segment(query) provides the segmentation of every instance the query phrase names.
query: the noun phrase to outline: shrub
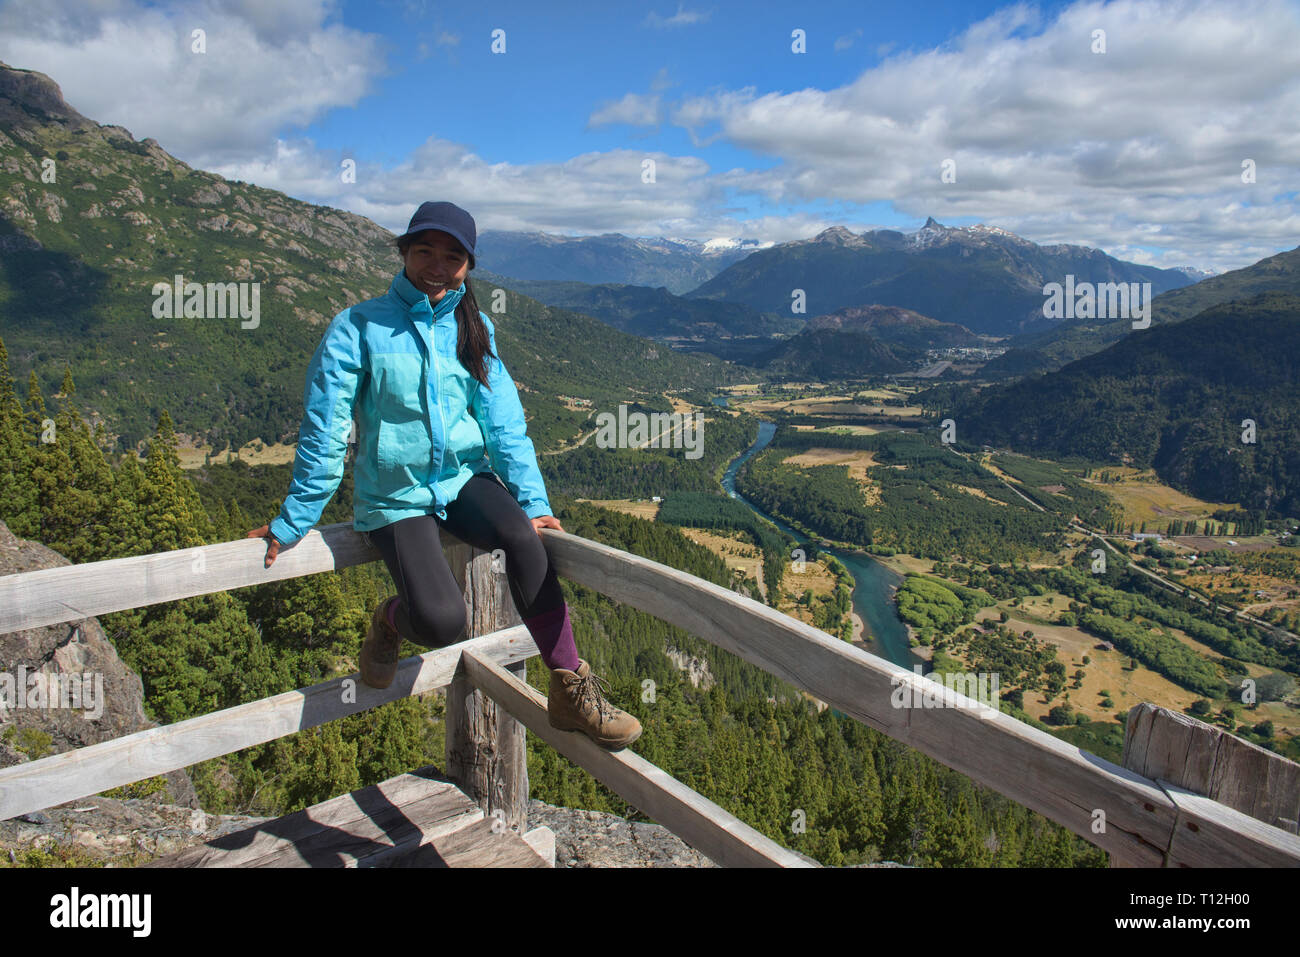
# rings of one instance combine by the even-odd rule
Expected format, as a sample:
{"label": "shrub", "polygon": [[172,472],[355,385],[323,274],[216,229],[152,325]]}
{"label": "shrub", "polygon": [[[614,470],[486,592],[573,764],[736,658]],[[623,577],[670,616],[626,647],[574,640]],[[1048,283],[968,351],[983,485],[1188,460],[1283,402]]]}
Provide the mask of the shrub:
{"label": "shrub", "polygon": [[1045,720],[1048,724],[1055,725],[1063,725],[1072,723],[1072,709],[1067,705],[1062,704],[1053,707],[1049,712]]}

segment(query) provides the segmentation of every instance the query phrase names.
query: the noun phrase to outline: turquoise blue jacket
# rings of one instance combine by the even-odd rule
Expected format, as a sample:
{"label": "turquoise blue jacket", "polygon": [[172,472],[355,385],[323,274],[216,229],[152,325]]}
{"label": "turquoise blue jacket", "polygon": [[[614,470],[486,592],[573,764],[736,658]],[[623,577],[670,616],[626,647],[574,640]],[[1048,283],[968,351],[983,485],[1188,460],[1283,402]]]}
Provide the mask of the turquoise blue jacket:
{"label": "turquoise blue jacket", "polygon": [[434,514],[446,519],[446,507],[474,474],[492,469],[504,482],[529,518],[552,514],[516,387],[497,354],[493,323],[482,311],[493,355],[484,358],[491,390],[485,389],[457,359],[458,327],[454,312],[466,288],[448,290],[435,306],[400,270],[386,295],[346,308],[333,319],[310,363],[304,394],[304,409],[291,486],[279,515],[270,523],[270,531],[284,546],[296,542],[314,526],[339,485],[355,416],[357,453],[354,464],[354,529],[365,532],[415,515]]}

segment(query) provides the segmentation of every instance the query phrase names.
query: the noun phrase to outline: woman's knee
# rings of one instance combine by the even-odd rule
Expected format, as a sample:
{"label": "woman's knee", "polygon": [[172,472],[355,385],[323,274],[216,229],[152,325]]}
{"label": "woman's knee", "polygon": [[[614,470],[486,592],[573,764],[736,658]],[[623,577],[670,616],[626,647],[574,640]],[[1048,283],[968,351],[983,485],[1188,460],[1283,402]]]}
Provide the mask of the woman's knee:
{"label": "woman's knee", "polygon": [[523,525],[512,525],[507,529],[502,529],[501,546],[508,560],[519,566],[526,566],[544,570],[550,561],[542,541],[529,521]]}
{"label": "woman's knee", "polygon": [[432,647],[441,647],[456,643],[465,629],[467,622],[466,607],[461,599],[452,602],[438,603],[423,601],[415,601],[407,610],[412,629],[417,633],[417,643]]}

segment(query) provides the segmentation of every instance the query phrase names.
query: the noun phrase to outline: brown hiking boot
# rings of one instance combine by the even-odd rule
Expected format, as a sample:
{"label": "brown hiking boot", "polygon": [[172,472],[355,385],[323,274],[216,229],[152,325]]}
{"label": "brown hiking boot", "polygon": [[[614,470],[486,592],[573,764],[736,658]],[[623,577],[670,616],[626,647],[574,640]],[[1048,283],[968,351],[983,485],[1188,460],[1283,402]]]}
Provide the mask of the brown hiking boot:
{"label": "brown hiking boot", "polygon": [[635,741],[642,732],[641,724],[635,717],[612,705],[601,692],[605,681],[590,672],[589,664],[581,658],[577,670],[555,669],[551,671],[548,705],[548,719],[552,727],[561,730],[581,730],[602,747],[608,750],[618,750]]}
{"label": "brown hiking boot", "polygon": [[360,677],[365,684],[376,689],[386,689],[392,682],[395,675],[403,638],[388,625],[386,614],[389,602],[397,600],[396,596],[380,603],[374,611],[369,629],[362,646],[359,661]]}

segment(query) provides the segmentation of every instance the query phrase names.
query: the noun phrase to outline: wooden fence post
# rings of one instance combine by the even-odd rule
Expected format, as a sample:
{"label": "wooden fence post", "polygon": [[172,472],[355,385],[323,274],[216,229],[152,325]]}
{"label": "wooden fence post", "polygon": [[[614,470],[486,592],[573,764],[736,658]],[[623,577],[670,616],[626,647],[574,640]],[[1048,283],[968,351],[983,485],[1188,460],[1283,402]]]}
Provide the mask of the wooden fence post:
{"label": "wooden fence post", "polygon": [[[529,795],[524,726],[471,684],[462,665],[446,691],[446,775],[482,807],[486,814],[522,836],[527,829],[527,807]],[[508,580],[490,553],[469,546],[443,530],[442,542],[447,561],[465,597],[467,609],[466,639],[522,623],[509,590]],[[507,668],[521,680],[525,680],[526,664],[524,660]]]}
{"label": "wooden fence post", "polygon": [[1144,702],[1133,707],[1127,716],[1122,763],[1124,767],[1146,777],[1194,792],[1274,827],[1296,834],[1300,828],[1300,764],[1192,717]]}

